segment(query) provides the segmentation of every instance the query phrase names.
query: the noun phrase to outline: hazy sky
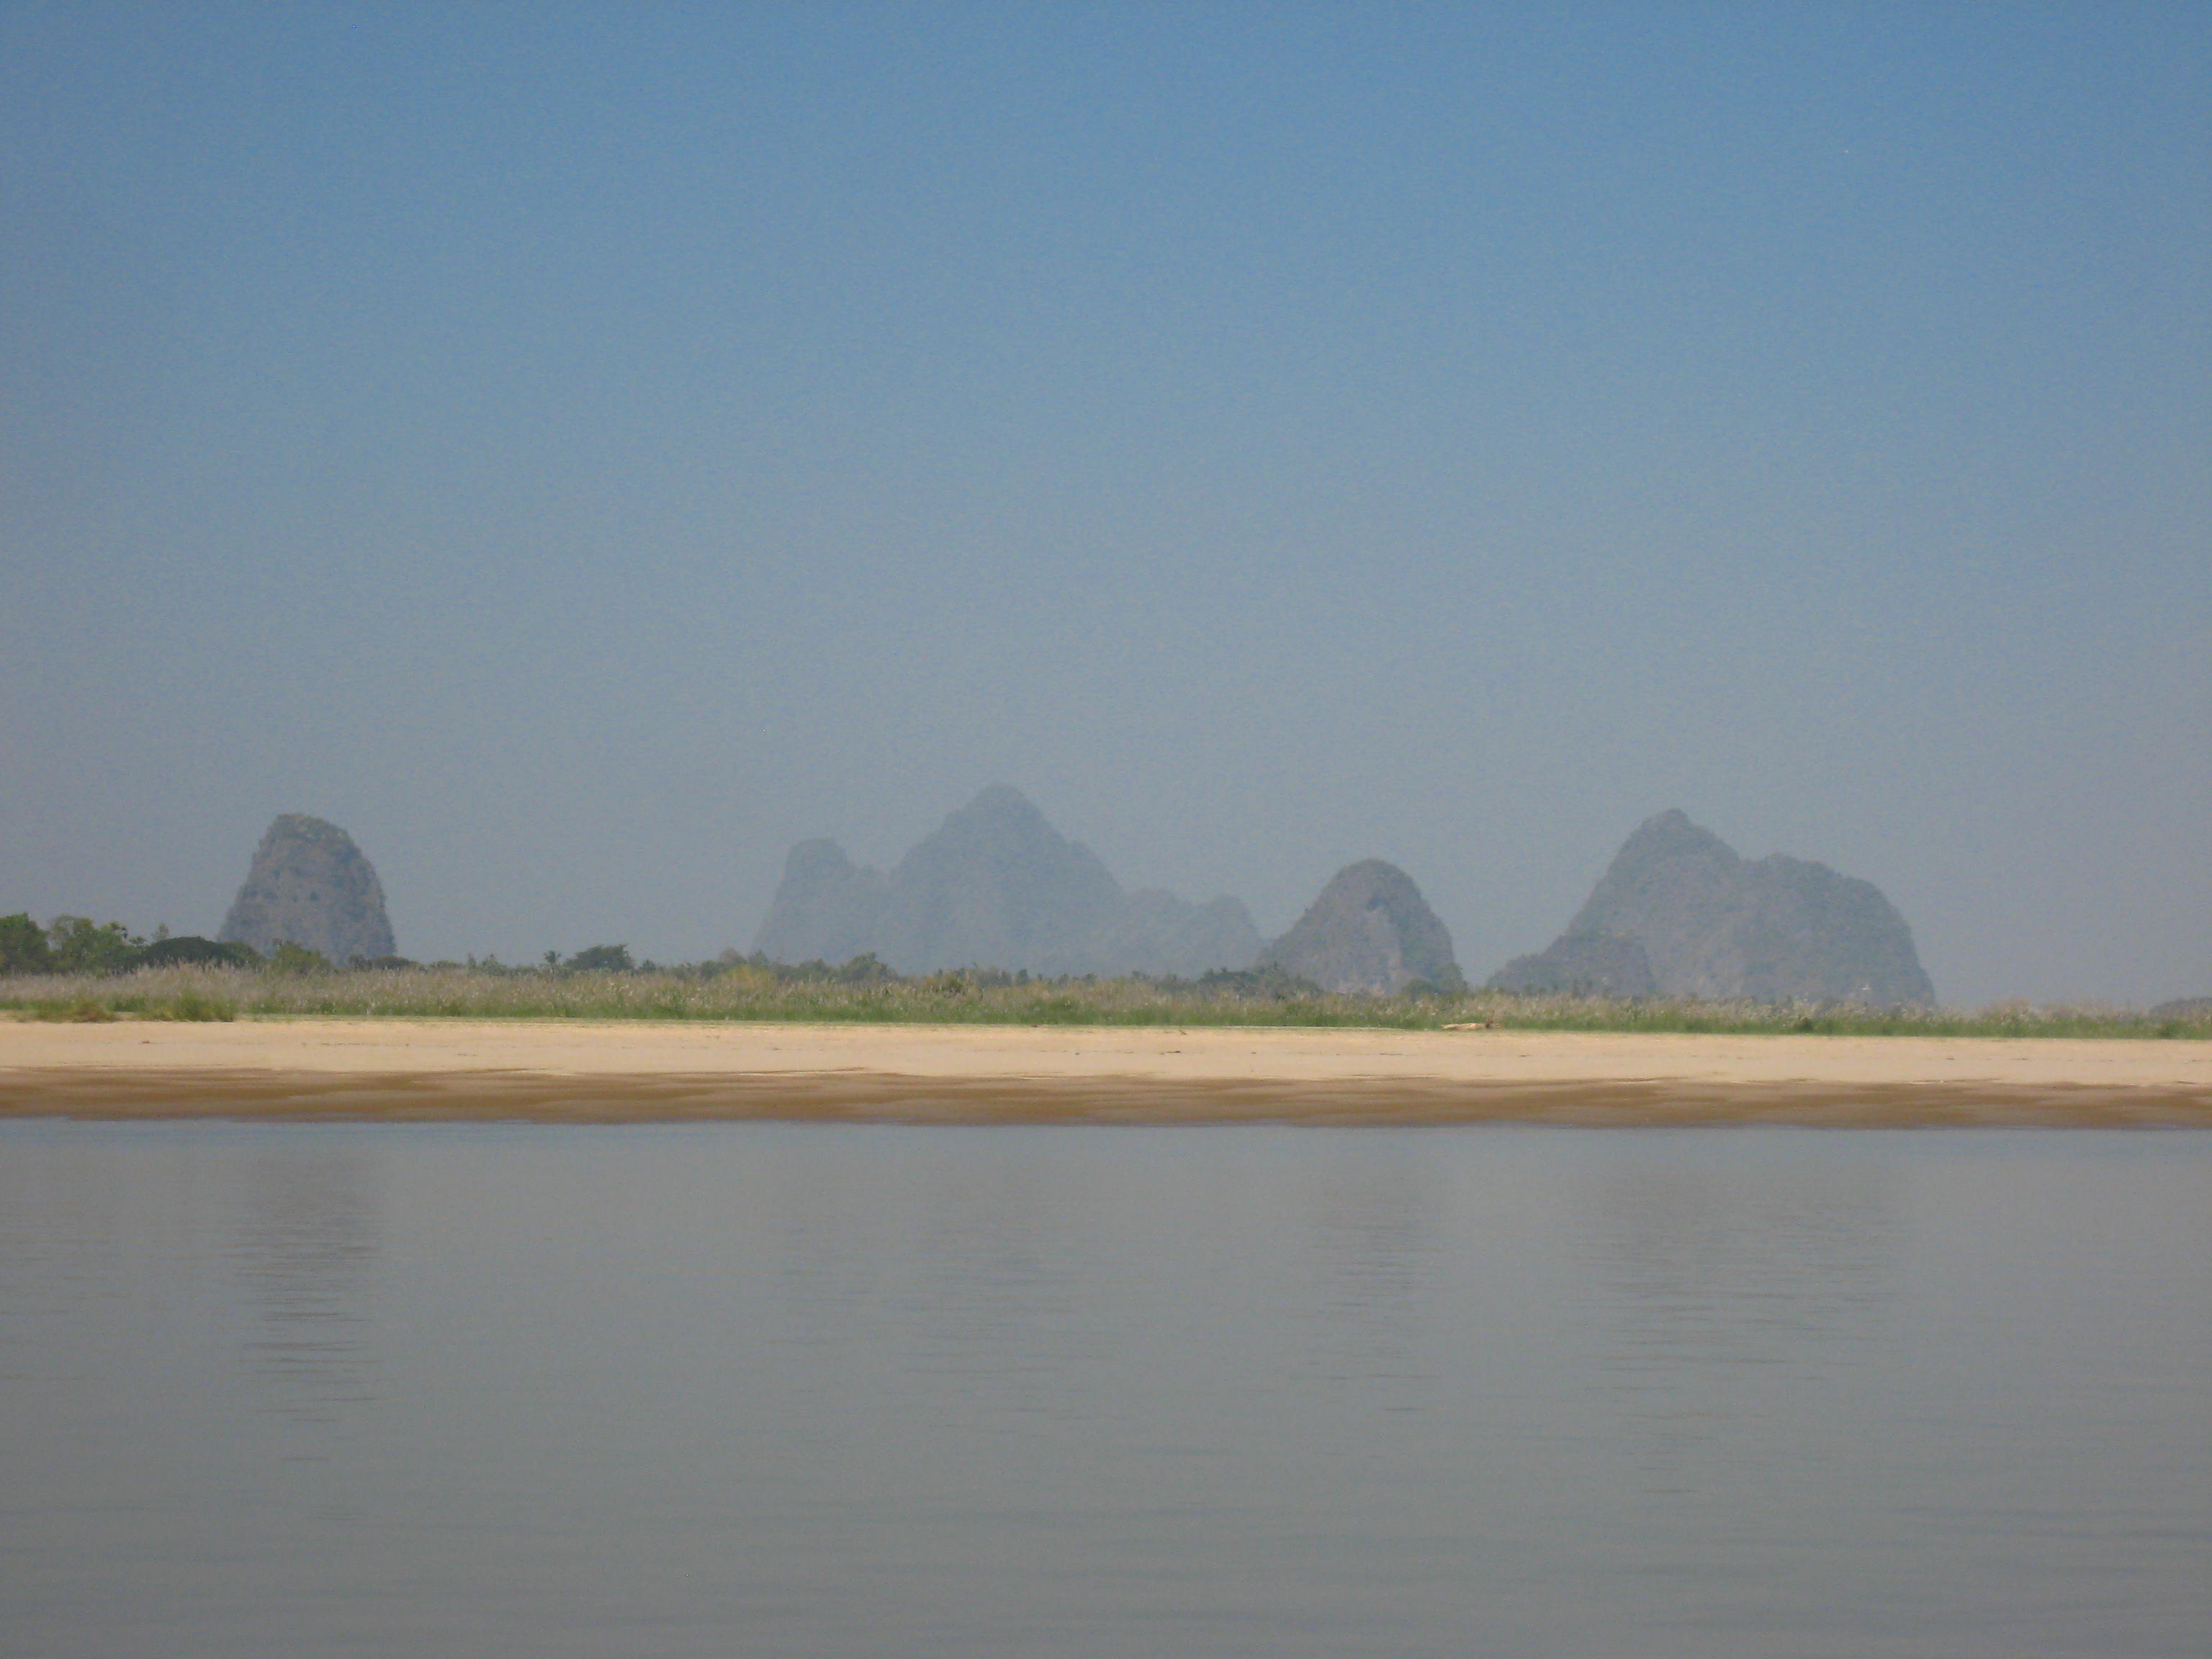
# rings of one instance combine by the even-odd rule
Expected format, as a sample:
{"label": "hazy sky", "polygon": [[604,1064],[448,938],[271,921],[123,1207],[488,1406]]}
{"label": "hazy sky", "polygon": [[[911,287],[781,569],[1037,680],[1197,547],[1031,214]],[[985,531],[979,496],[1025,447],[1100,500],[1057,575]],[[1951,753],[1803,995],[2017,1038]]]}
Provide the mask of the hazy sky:
{"label": "hazy sky", "polygon": [[1638,820],[1678,805],[1750,855],[1786,850],[1876,881],[1905,913],[1945,1000],[2092,996],[2140,1002],[2212,988],[2212,6],[1972,5],[79,6],[0,5],[0,906],[212,933],[271,816],[307,811],[349,827],[382,874],[404,952],[521,957],[613,939],[665,960],[750,945],[791,842],[825,832],[883,864],[989,781],[1014,783],[1130,884],[1241,896],[1274,933],[1348,860],[1389,857],[1422,884],[1475,977],[1554,935]]}

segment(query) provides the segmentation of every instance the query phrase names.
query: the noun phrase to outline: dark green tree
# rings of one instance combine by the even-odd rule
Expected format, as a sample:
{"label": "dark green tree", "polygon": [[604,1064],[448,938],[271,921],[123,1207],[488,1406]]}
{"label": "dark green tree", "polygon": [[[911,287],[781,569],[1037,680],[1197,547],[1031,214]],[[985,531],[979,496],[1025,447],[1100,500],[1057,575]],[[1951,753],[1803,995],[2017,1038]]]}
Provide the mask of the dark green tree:
{"label": "dark green tree", "polygon": [[121,922],[97,924],[84,916],[58,916],[49,925],[46,933],[56,971],[82,974],[118,974],[137,965],[146,942],[130,935]]}
{"label": "dark green tree", "polygon": [[45,973],[52,970],[52,953],[44,931],[26,912],[0,917],[0,973]]}
{"label": "dark green tree", "polygon": [[882,963],[874,952],[870,951],[854,957],[836,971],[835,977],[844,983],[863,985],[879,985],[895,981],[898,976],[889,966]]}
{"label": "dark green tree", "polygon": [[593,945],[580,951],[568,958],[563,965],[572,971],[628,972],[635,970],[635,964],[626,944]]}

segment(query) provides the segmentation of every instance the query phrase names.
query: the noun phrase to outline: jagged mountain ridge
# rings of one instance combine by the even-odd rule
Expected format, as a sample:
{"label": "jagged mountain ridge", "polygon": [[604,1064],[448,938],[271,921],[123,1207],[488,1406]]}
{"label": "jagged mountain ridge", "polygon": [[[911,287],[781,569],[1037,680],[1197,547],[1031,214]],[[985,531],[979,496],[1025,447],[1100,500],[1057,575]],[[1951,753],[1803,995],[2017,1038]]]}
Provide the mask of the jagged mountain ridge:
{"label": "jagged mountain ridge", "polygon": [[[1538,956],[1516,958],[1490,981],[1499,989],[1584,991],[1771,1001],[1852,1002],[1880,1006],[1933,1004],[1935,989],[1917,958],[1909,927],[1877,887],[1823,865],[1778,854],[1749,860],[1677,809],[1646,819],[1631,836],[1559,939]],[[1633,960],[1619,945],[1625,940],[1641,950],[1652,989],[1636,992]],[[1608,972],[1595,972],[1602,948]]]}
{"label": "jagged mountain ridge", "polygon": [[754,949],[774,960],[843,962],[868,951],[902,974],[981,965],[1049,976],[1137,973],[1193,975],[1217,968],[1243,968],[1257,957],[1262,942],[1241,902],[1226,897],[1200,906],[1155,889],[1127,893],[1091,849],[1060,835],[1018,790],[994,784],[912,848],[888,874],[854,865],[834,841],[816,839],[794,847]]}

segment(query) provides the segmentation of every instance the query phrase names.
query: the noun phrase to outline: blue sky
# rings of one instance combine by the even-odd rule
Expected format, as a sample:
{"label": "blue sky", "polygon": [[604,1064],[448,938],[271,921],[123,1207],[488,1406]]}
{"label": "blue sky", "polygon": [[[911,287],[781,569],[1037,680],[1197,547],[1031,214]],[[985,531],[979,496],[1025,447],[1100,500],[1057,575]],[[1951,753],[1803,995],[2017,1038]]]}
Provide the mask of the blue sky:
{"label": "blue sky", "polygon": [[1476,975],[1554,934],[1636,821],[1677,805],[1751,854],[1787,850],[1875,880],[1905,911],[1943,996],[2144,1000],[2212,990],[2212,13],[2198,6],[354,7],[0,7],[0,905],[211,931],[270,816],[307,810],[348,825],[384,874],[403,951],[525,957],[614,938],[665,958],[748,944],[792,841],[825,832],[884,862],[988,781],[1013,782],[1131,884],[1239,896],[1278,931],[1343,861],[1389,856],[1423,884]]}

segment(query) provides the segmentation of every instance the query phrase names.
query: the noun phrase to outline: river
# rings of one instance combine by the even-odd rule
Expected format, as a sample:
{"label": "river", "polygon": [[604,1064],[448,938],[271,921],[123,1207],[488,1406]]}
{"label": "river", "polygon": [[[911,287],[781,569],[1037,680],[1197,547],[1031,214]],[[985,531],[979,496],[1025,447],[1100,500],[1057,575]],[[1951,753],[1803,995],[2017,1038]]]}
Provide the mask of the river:
{"label": "river", "polygon": [[2212,1134],[2148,1132],[1197,1128],[122,1124],[0,1122],[0,1653],[10,1656],[2198,1656],[2212,1639]]}

